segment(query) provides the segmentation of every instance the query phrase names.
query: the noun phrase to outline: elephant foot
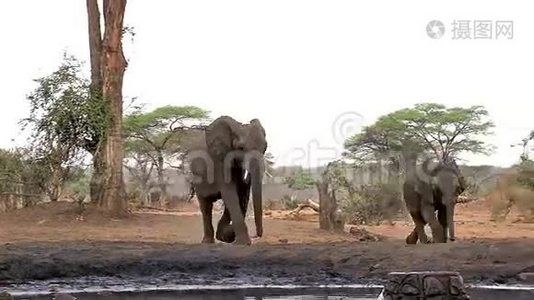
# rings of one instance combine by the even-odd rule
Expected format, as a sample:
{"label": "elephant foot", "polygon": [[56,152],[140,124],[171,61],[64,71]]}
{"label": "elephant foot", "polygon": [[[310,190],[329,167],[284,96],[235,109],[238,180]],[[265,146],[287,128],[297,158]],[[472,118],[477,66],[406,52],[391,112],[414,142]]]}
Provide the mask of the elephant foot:
{"label": "elephant foot", "polygon": [[217,231],[216,236],[217,240],[227,243],[231,243],[235,241],[236,237],[235,233],[231,225],[228,225],[226,226],[220,230]]}
{"label": "elephant foot", "polygon": [[250,246],[252,243],[252,242],[249,236],[242,238],[236,238],[233,244],[238,245]]}
{"label": "elephant foot", "polygon": [[206,244],[211,244],[215,243],[215,241],[213,237],[205,237],[203,238],[201,243]]}
{"label": "elephant foot", "polygon": [[432,240],[428,243],[445,243],[448,241],[441,239],[430,239]]}
{"label": "elephant foot", "polygon": [[416,232],[414,230],[413,232],[409,234],[406,238],[406,244],[412,245],[410,244],[416,244],[418,239],[418,236]]}

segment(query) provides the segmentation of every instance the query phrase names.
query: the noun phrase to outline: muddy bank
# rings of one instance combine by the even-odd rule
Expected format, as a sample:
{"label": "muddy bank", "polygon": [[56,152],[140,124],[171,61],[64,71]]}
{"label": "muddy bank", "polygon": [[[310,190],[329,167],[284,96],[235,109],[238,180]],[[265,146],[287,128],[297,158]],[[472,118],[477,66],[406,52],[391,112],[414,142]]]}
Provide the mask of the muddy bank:
{"label": "muddy bank", "polygon": [[534,240],[521,239],[504,241],[476,240],[445,244],[405,246],[401,240],[363,243],[348,242],[321,244],[297,244],[275,245],[256,244],[250,247],[243,247],[223,244],[209,245],[127,242],[34,242],[6,244],[0,246],[0,283],[23,283],[32,280],[65,280],[81,277],[90,278],[96,276],[127,280],[153,281],[149,283],[198,284],[271,284],[282,285],[293,284],[302,285],[372,283],[382,284],[386,274],[392,271],[459,270],[467,283],[519,283],[518,273],[534,271]]}

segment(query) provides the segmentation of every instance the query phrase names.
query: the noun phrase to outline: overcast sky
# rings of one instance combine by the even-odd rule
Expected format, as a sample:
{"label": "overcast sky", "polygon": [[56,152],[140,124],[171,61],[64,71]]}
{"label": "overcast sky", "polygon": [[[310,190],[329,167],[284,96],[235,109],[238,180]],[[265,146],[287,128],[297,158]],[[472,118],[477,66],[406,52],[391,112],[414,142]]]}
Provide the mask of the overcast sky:
{"label": "overcast sky", "polygon": [[[226,113],[244,122],[258,117],[267,131],[269,149],[277,158],[277,165],[297,164],[314,166],[336,158],[341,150],[340,139],[357,132],[359,126],[370,124],[380,115],[421,102],[438,102],[447,105],[485,105],[496,125],[495,135],[487,140],[498,147],[493,156],[464,156],[472,164],[491,164],[505,166],[517,161],[521,150],[509,146],[519,141],[534,127],[534,22],[532,1],[407,1],[295,1],[216,1],[130,0],[127,5],[125,25],[135,27],[135,40],[125,42],[125,52],[130,62],[125,75],[124,94],[154,107],[167,104],[200,106],[211,111],[213,117]],[[10,147],[19,134],[17,122],[28,113],[25,97],[34,86],[32,79],[49,73],[57,67],[65,50],[84,60],[88,61],[88,44],[85,0],[19,0],[0,2],[0,31],[3,35],[0,50],[0,98],[4,106],[0,113],[0,147]],[[452,24],[454,20],[487,20],[493,23],[493,39],[452,40]],[[513,20],[513,39],[496,38],[495,21]],[[430,39],[425,28],[430,20],[441,20],[445,26],[445,35],[439,39]],[[348,116],[352,120],[359,114],[364,118],[359,121],[345,121]]]}

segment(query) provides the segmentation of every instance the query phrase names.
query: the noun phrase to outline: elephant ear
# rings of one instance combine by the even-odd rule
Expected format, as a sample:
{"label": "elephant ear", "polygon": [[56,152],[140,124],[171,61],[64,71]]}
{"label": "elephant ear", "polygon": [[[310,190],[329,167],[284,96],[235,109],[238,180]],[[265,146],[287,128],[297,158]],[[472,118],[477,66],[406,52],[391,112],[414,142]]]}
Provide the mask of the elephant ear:
{"label": "elephant ear", "polygon": [[263,136],[264,138],[265,136],[265,131],[260,121],[256,118],[257,119],[252,119],[250,122],[250,124],[254,126],[259,129]]}
{"label": "elephant ear", "polygon": [[261,123],[258,119],[253,119],[249,122],[253,129],[254,127],[254,131],[250,140],[251,140],[254,145],[256,145],[260,149],[256,149],[264,153],[266,152],[267,146],[265,129],[263,127]]}
{"label": "elephant ear", "polygon": [[232,118],[228,116],[221,116],[212,122],[206,129],[206,144],[208,152],[212,155],[219,158],[224,158],[225,155],[232,150],[232,125],[238,122]]}

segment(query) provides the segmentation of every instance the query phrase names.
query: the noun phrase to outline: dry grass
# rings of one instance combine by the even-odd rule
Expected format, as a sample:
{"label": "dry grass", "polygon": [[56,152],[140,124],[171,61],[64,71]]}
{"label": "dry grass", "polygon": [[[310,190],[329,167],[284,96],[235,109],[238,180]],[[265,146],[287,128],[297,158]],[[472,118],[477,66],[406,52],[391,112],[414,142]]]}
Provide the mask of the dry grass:
{"label": "dry grass", "polygon": [[530,222],[534,221],[534,191],[518,184],[516,174],[511,173],[509,174],[505,174],[498,178],[496,186],[490,194],[486,196],[491,206],[492,220],[497,221],[504,221],[514,207],[518,213],[519,218],[524,222]]}

